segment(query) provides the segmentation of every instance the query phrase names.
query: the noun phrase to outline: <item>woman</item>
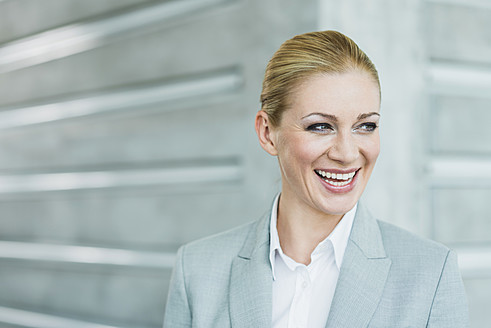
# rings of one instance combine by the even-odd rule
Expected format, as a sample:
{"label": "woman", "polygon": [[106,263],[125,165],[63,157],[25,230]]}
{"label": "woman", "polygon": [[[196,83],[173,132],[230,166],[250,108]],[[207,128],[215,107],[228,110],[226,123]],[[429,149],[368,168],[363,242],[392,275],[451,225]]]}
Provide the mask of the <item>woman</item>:
{"label": "woman", "polygon": [[256,115],[256,130],[262,149],[278,158],[282,181],[281,194],[275,198],[270,215],[247,225],[185,246],[180,249],[169,292],[164,327],[391,327],[468,327],[466,298],[454,253],[442,245],[422,239],[389,224],[375,220],[358,201],[368,181],[379,153],[380,84],[377,71],[370,60],[351,39],[336,31],[326,31],[303,34],[285,42],[270,60],[266,70],[261,97],[262,108]]}

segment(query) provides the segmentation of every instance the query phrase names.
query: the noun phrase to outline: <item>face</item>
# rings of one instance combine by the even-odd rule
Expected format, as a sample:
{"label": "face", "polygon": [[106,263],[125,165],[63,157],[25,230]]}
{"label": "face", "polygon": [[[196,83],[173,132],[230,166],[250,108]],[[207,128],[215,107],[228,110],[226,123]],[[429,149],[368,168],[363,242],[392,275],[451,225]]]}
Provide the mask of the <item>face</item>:
{"label": "face", "polygon": [[261,134],[259,120],[263,119],[263,136],[267,139],[260,140],[263,148],[271,154],[277,156],[282,176],[282,201],[301,206],[307,206],[313,210],[332,215],[342,215],[349,211],[359,199],[368,181],[375,164],[380,149],[378,128],[380,100],[378,87],[368,73],[356,71],[338,74],[320,74],[312,76],[299,85],[291,95],[289,108],[283,113],[279,127],[270,126],[265,113],[258,113],[256,127]]}

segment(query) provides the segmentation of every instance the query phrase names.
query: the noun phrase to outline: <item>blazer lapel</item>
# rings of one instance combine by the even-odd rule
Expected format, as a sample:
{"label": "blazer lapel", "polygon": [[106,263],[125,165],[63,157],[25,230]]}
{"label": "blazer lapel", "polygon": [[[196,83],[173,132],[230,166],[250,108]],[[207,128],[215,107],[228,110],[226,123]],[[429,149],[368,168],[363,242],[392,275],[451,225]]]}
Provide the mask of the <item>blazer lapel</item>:
{"label": "blazer lapel", "polygon": [[229,297],[231,325],[233,328],[266,327],[270,327],[272,320],[272,278],[271,267],[269,261],[269,216],[266,216],[258,222],[256,229],[251,231],[242,249],[232,264]]}
{"label": "blazer lapel", "polygon": [[359,203],[357,211],[341,268],[339,277],[326,327],[345,327],[356,328],[367,327],[377,307],[384,288],[391,263],[385,252],[380,231],[376,221],[363,206]]}

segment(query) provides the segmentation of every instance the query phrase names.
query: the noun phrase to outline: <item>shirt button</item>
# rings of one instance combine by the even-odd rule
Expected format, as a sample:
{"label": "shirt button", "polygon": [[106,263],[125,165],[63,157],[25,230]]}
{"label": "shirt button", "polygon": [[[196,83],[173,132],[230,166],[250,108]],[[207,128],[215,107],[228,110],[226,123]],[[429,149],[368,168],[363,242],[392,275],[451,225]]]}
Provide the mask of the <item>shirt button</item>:
{"label": "shirt button", "polygon": [[304,288],[307,288],[308,284],[305,280],[302,284],[303,289]]}

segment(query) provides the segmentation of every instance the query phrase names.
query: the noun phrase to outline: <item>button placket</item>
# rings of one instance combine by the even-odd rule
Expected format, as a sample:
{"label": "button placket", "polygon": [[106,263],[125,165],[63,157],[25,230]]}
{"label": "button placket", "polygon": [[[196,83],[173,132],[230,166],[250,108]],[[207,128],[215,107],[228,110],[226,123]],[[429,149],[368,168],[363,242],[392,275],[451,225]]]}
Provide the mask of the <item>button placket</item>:
{"label": "button placket", "polygon": [[311,287],[309,273],[307,267],[302,265],[303,266],[299,266],[295,269],[296,273],[296,281],[295,296],[294,296],[290,311],[290,318],[288,327],[307,327],[311,295],[311,290],[307,287]]}

